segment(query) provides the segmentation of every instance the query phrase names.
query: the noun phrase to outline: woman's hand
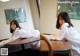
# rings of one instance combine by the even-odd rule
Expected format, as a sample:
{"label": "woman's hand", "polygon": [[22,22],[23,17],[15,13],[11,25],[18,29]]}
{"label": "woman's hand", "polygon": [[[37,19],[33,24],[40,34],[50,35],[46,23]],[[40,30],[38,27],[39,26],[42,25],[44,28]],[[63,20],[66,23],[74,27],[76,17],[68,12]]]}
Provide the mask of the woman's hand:
{"label": "woman's hand", "polygon": [[5,44],[5,42],[3,41],[0,42],[0,47],[3,47]]}

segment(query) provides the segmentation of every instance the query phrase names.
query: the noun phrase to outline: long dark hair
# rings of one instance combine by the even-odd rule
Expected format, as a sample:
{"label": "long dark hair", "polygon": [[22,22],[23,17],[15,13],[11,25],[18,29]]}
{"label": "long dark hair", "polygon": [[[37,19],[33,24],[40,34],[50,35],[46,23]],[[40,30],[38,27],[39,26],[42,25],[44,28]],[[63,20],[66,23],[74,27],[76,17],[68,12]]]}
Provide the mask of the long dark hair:
{"label": "long dark hair", "polygon": [[62,18],[65,22],[69,24],[69,28],[71,25],[73,28],[73,24],[72,24],[68,14],[67,12],[62,12],[60,13],[59,13],[57,18],[56,27],[58,29],[60,29],[60,25],[59,22],[60,18],[58,17],[62,17]]}
{"label": "long dark hair", "polygon": [[13,33],[14,30],[11,28],[12,23],[14,23],[15,24],[17,28],[21,29],[21,28],[18,22],[16,21],[18,20],[12,20],[10,23],[10,33]]}

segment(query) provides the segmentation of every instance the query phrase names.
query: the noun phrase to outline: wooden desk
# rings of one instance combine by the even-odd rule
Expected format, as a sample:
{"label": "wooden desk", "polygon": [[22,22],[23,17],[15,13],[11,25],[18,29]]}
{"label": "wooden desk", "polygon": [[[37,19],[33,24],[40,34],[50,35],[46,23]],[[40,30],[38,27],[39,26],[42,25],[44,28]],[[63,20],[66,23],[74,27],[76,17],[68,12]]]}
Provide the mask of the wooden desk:
{"label": "wooden desk", "polygon": [[[71,56],[71,52],[70,49],[71,51],[71,46],[69,42],[61,41],[51,41],[53,45],[52,48],[53,46],[52,50],[53,48],[53,52],[54,56],[62,56],[60,55],[67,56]],[[40,49],[41,51],[46,53],[50,51],[49,50],[47,44],[43,41],[41,39],[41,45]]]}
{"label": "wooden desk", "polygon": [[[61,41],[51,41],[53,45],[53,48],[51,48],[55,51],[60,50],[66,50],[71,49],[71,44],[70,46],[69,42]],[[43,51],[48,51],[49,50],[47,45],[42,39],[41,41],[41,46],[40,50]]]}

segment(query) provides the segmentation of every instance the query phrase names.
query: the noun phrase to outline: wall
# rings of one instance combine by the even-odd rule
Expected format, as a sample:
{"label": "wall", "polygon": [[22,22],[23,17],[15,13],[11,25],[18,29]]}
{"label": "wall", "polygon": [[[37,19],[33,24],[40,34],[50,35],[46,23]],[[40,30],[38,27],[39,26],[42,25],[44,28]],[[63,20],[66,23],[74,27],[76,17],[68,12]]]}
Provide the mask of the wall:
{"label": "wall", "polygon": [[55,27],[57,12],[57,0],[41,0],[40,3],[40,10],[41,14],[40,21],[40,29],[41,33],[47,33],[54,34],[52,33],[56,32]]}
{"label": "wall", "polygon": [[[11,34],[10,35],[9,28],[9,24],[6,24],[6,20],[4,12],[4,9],[19,8],[24,8],[26,10],[27,16],[27,22],[23,23],[21,23],[19,24],[25,28],[30,29],[34,29],[33,22],[32,23],[32,18],[30,9],[29,2],[28,0],[11,0],[11,1],[3,3],[4,2],[0,2],[0,39],[2,39],[9,38]],[[23,26],[23,24],[24,24],[24,25]]]}
{"label": "wall", "polygon": [[35,29],[39,29],[39,25],[40,27],[39,23],[40,21],[39,20],[40,18],[39,17],[38,10],[36,2],[36,0],[29,0],[31,12],[32,16]]}

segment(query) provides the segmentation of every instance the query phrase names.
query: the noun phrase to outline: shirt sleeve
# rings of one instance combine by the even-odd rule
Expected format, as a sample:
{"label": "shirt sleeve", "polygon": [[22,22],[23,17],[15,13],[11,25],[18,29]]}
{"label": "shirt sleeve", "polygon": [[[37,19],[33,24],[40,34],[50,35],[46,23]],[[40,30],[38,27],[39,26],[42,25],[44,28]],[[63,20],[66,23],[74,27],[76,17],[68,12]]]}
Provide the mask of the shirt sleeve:
{"label": "shirt sleeve", "polygon": [[17,30],[19,31],[17,31],[13,34],[11,38],[15,38],[16,39],[20,38],[22,34],[21,31]]}
{"label": "shirt sleeve", "polygon": [[33,34],[33,37],[41,39],[40,38],[40,32],[38,30],[34,30],[32,34]]}
{"label": "shirt sleeve", "polygon": [[66,37],[67,27],[65,25],[62,29],[61,27],[60,34],[60,40],[62,40]]}
{"label": "shirt sleeve", "polygon": [[12,37],[8,39],[1,42],[0,41],[0,45],[4,45],[14,41],[18,39],[19,39],[20,35],[20,33],[21,32],[17,31],[13,34],[15,35],[12,35]]}

